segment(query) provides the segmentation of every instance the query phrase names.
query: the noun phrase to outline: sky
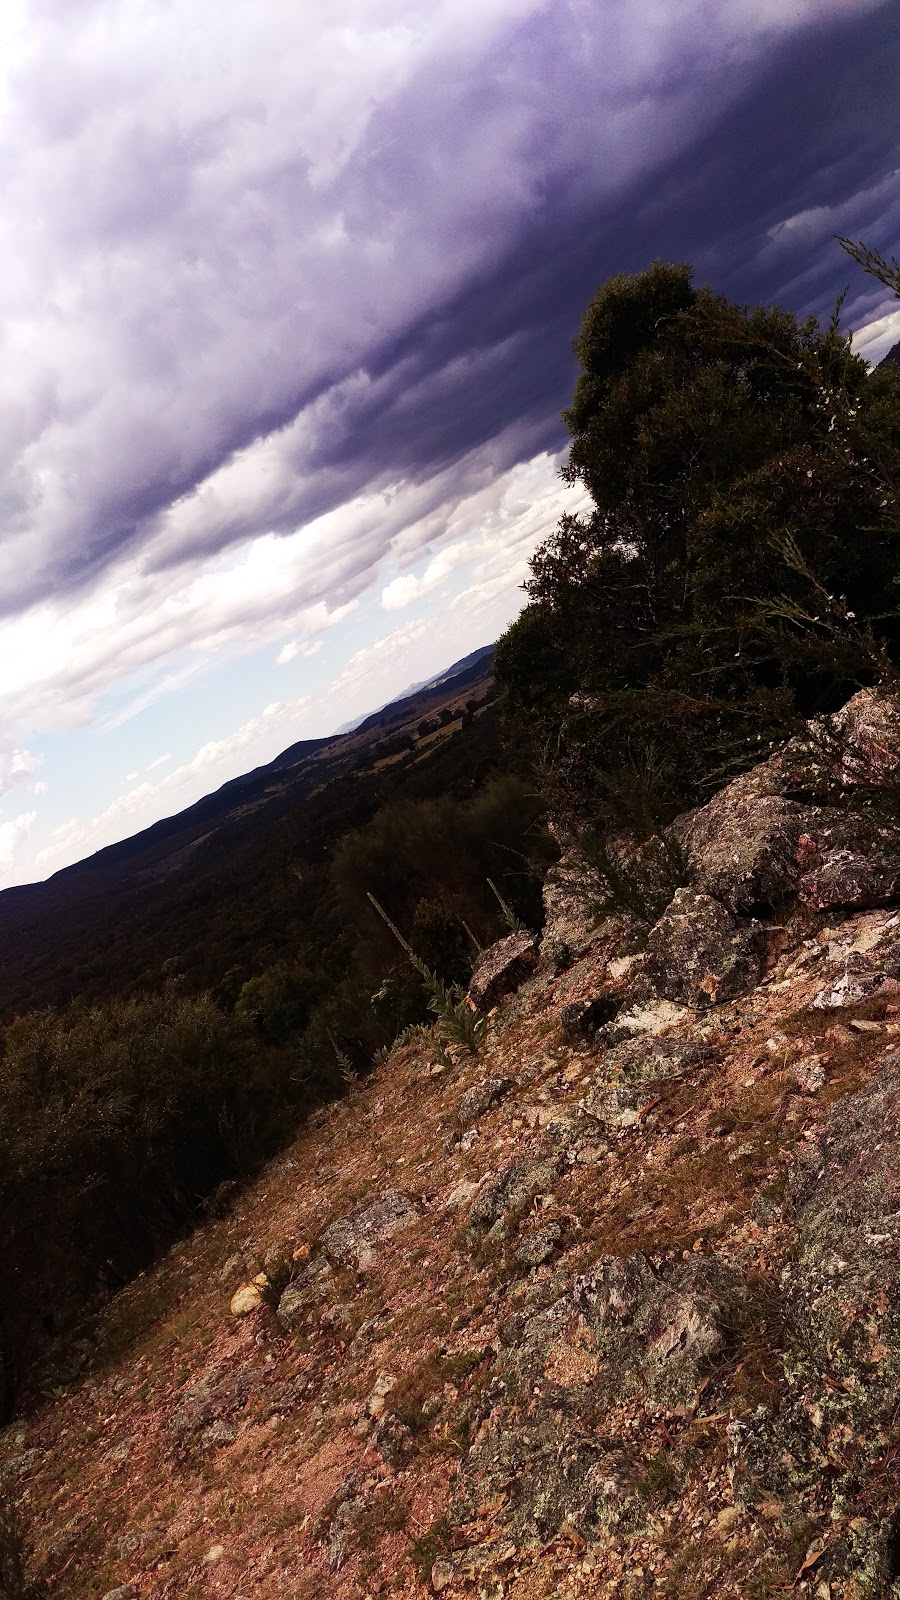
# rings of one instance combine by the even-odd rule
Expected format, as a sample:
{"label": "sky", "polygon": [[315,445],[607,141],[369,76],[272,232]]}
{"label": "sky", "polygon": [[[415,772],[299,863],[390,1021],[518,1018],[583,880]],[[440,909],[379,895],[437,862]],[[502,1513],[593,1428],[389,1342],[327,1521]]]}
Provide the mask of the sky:
{"label": "sky", "polygon": [[845,233],[891,252],[900,246],[900,139],[896,114],[900,13],[891,0],[329,0],[2,0],[0,33],[0,886],[37,880],[177,810],[302,738],[326,734],[497,636],[520,609],[530,553],[584,497],[559,477],[575,368],[571,345],[587,302],[606,277],[662,259],[692,261],[699,280],[743,302],[772,301],[827,317],[846,283],[844,321],[871,362],[900,338],[900,305],[844,257],[832,236]]}

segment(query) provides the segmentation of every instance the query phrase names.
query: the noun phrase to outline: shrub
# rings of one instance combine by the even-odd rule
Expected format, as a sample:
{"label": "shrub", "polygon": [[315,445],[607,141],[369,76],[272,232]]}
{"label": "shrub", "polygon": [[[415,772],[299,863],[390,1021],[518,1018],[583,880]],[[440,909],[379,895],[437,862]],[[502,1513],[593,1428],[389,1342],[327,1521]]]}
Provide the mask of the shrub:
{"label": "shrub", "polygon": [[689,267],[657,264],[642,274],[611,279],[592,300],[575,347],[582,369],[566,420],[573,438],[565,476],[590,491],[593,511],[566,518],[533,558],[528,607],[496,646],[494,661],[509,723],[545,770],[555,812],[579,822],[607,822],[608,790],[653,759],[663,821],[755,762],[810,714],[836,709],[857,687],[891,678],[900,655],[900,628],[894,597],[900,567],[895,482],[900,460],[900,368],[869,370],[834,324],[825,329],[772,306],[748,310],[694,285]]}
{"label": "shrub", "polygon": [[6,1290],[0,1309],[0,1344],[7,1415],[34,1362],[50,1344],[85,1315],[98,1297],[142,1268],[196,1216],[204,1199],[222,1183],[252,1171],[277,1145],[321,1087],[297,1081],[290,1056],[266,1046],[253,1030],[218,1010],[207,997],[189,998],[170,990],[165,995],[39,1013],[16,1022],[5,1031],[0,1066],[0,1251],[4,1261]]}

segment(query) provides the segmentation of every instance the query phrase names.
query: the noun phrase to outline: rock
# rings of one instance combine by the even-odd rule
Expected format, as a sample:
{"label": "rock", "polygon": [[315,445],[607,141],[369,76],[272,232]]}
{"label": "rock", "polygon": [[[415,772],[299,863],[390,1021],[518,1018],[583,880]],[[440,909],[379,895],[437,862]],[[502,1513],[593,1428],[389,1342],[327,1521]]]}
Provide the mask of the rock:
{"label": "rock", "polygon": [[257,1311],[263,1302],[264,1294],[262,1285],[256,1282],[241,1285],[231,1298],[230,1311],[235,1316],[243,1316]]}
{"label": "rock", "polygon": [[454,1579],[454,1570],[450,1562],[445,1559],[438,1559],[432,1567],[430,1577],[432,1587],[436,1593],[439,1593],[449,1585]]}
{"label": "rock", "polygon": [[135,1591],[131,1584],[124,1584],[108,1591],[102,1596],[102,1600],[134,1600]]}
{"label": "rock", "polygon": [[562,1153],[569,1164],[589,1164],[603,1159],[609,1152],[609,1146],[603,1137],[603,1126],[599,1120],[580,1106],[566,1108],[547,1122],[544,1132],[548,1142]]}
{"label": "rock", "polygon": [[758,925],[739,925],[725,907],[708,895],[684,888],[678,890],[667,910],[651,931],[647,944],[648,970],[659,992],[667,998],[699,1010],[731,1000],[749,991],[759,980],[761,969]]}
{"label": "rock", "polygon": [[541,943],[541,966],[549,971],[564,970],[565,966],[576,960],[603,937],[603,926],[592,908],[592,881],[589,869],[575,848],[571,847],[564,851],[558,863],[547,872],[543,887],[545,920]]}
{"label": "rock", "polygon": [[539,946],[537,938],[527,930],[521,930],[495,943],[480,955],[472,973],[468,993],[470,999],[481,1011],[488,1011],[504,996],[513,992],[532,974],[537,963]]}
{"label": "rock", "polygon": [[610,1128],[625,1128],[633,1126],[639,1121],[641,1109],[649,1101],[646,1089],[639,1084],[625,1082],[611,1085],[605,1088],[592,1091],[588,1102],[590,1113],[598,1122]]}
{"label": "rock", "polygon": [[791,896],[809,850],[798,849],[801,839],[816,830],[819,815],[777,794],[759,792],[759,774],[756,770],[735,780],[703,807],[687,815],[674,830],[686,854],[698,888],[719,900],[734,913],[769,912]]}
{"label": "rock", "polygon": [[806,1093],[817,1093],[825,1084],[825,1069],[829,1057],[814,1053],[804,1057],[793,1065],[792,1072],[793,1076],[799,1088]]}
{"label": "rock", "polygon": [[559,1172],[559,1160],[528,1156],[518,1158],[508,1165],[495,1180],[481,1190],[472,1209],[469,1226],[470,1236],[485,1232],[503,1221],[510,1214],[524,1209],[535,1196],[551,1188]]}
{"label": "rock", "polygon": [[183,1454],[193,1448],[204,1450],[215,1449],[237,1437],[238,1428],[230,1420],[259,1392],[260,1376],[253,1368],[243,1367],[236,1371],[227,1369],[207,1375],[182,1391],[168,1426],[169,1439],[177,1454]]}
{"label": "rock", "polygon": [[518,1242],[514,1252],[516,1260],[528,1268],[535,1268],[550,1259],[555,1252],[562,1237],[562,1229],[559,1223],[551,1222],[543,1226],[529,1231],[522,1235]]}
{"label": "rock", "polygon": [[838,749],[836,776],[844,788],[881,787],[895,776],[900,746],[900,706],[896,698],[869,688],[854,695],[831,720]]}
{"label": "rock", "polygon": [[730,1270],[712,1258],[699,1257],[678,1266],[667,1275],[657,1273],[641,1253],[628,1258],[605,1257],[591,1273],[577,1280],[575,1296],[602,1360],[618,1374],[623,1394],[643,1383],[654,1402],[679,1407],[690,1403],[711,1361],[725,1351],[729,1323],[742,1292],[740,1284]]}
{"label": "rock", "polygon": [[846,954],[843,961],[843,970],[839,976],[816,993],[811,1002],[813,1008],[819,1010],[835,1010],[855,1005],[879,992],[896,988],[896,980],[888,977],[883,969],[864,953],[850,950]]}
{"label": "rock", "polygon": [[328,1565],[331,1572],[338,1571],[359,1544],[359,1525],[369,1508],[369,1500],[360,1491],[363,1483],[358,1474],[350,1474],[341,1484],[332,1502],[333,1510],[328,1531]]}
{"label": "rock", "polygon": [[620,1041],[607,1051],[598,1070],[587,1086],[579,1108],[602,1123],[609,1123],[609,1113],[628,1107],[637,1109],[651,1097],[648,1086],[682,1072],[687,1068],[701,1068],[716,1057],[712,1046],[670,1037],[657,1037],[644,1034]]}
{"label": "rock", "polygon": [[263,1259],[263,1267],[269,1283],[278,1288],[283,1288],[290,1279],[296,1270],[297,1259],[294,1239],[283,1238],[270,1245],[265,1252]]}
{"label": "rock", "polygon": [[499,1103],[514,1086],[512,1079],[498,1076],[488,1076],[475,1085],[464,1094],[457,1109],[457,1120],[461,1128],[467,1128]]}
{"label": "rock", "polygon": [[597,1037],[612,1044],[641,1035],[659,1036],[665,1034],[687,1015],[685,1008],[670,1001],[657,999],[652,1003],[634,1004],[627,1010],[620,1011],[613,1022],[604,1026]]}
{"label": "rock", "polygon": [[[827,1504],[845,1503],[871,1478],[874,1467],[896,1443],[896,1401],[900,1370],[900,1054],[888,1054],[869,1085],[833,1108],[820,1143],[808,1146],[792,1168],[783,1212],[797,1224],[791,1256],[781,1275],[779,1316],[792,1331],[792,1347],[776,1409],[765,1405],[728,1425],[733,1481],[742,1500],[757,1501],[769,1495],[796,1505],[802,1495],[827,1491]],[[846,1532],[833,1541],[820,1571],[825,1579],[864,1572],[883,1579],[888,1565],[884,1532],[862,1520],[848,1545]],[[894,1593],[873,1582],[870,1593]]]}
{"label": "rock", "polygon": [[478,1191],[478,1184],[471,1180],[461,1180],[447,1196],[445,1204],[447,1208],[459,1208],[469,1203]]}
{"label": "rock", "polygon": [[376,1260],[375,1247],[418,1220],[421,1214],[420,1206],[407,1194],[399,1190],[387,1190],[377,1200],[360,1204],[344,1217],[331,1224],[324,1232],[321,1240],[322,1248],[330,1258],[340,1266],[368,1270]]}
{"label": "rock", "polygon": [[793,1169],[787,1200],[797,1219],[798,1243],[786,1291],[799,1332],[831,1374],[862,1378],[872,1401],[886,1403],[900,1380],[900,1068],[900,1053],[889,1053],[871,1082],[861,1092],[837,1103],[829,1118],[822,1143]]}
{"label": "rock", "polygon": [[733,1505],[727,1505],[718,1512],[715,1518],[715,1529],[718,1536],[723,1539],[730,1538],[746,1514],[743,1506]]}
{"label": "rock", "polygon": [[380,1420],[372,1436],[371,1443],[387,1464],[396,1470],[400,1470],[407,1465],[415,1453],[415,1439],[411,1430],[396,1413],[388,1412]]}
{"label": "rock", "polygon": [[798,896],[806,904],[817,910],[836,908],[854,909],[879,906],[895,899],[900,888],[900,876],[895,872],[876,866],[864,855],[852,849],[846,848],[831,852],[815,867],[801,876],[797,888]]}
{"label": "rock", "polygon": [[230,1256],[221,1269],[219,1276],[219,1282],[224,1285],[239,1274],[245,1273],[248,1268],[243,1251],[238,1251]]}
{"label": "rock", "polygon": [[379,1417],[386,1411],[386,1397],[397,1385],[397,1377],[388,1371],[380,1371],[366,1402],[366,1410],[371,1417]]}
{"label": "rock", "polygon": [[199,1438],[200,1449],[205,1452],[210,1452],[229,1445],[235,1441],[238,1435],[238,1428],[234,1423],[223,1420],[219,1420],[204,1429]]}

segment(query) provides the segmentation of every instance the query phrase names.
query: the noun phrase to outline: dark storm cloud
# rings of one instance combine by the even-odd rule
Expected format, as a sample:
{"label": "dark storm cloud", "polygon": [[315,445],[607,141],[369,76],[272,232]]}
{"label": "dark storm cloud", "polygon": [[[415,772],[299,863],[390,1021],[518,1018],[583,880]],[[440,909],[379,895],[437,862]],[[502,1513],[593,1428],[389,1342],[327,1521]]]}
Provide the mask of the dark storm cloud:
{"label": "dark storm cloud", "polygon": [[[891,246],[898,162],[893,110],[900,48],[895,7],[811,3],[788,26],[776,4],[687,5],[558,3],[444,4],[429,35],[416,5],[347,4],[343,42],[356,31],[360,48],[337,61],[330,44],[257,29],[235,43],[201,0],[189,5],[202,45],[166,33],[165,8],[137,7],[145,26],[130,35],[115,0],[98,1],[74,44],[65,18],[44,7],[46,32],[11,88],[12,124],[27,145],[22,171],[9,144],[0,158],[8,196],[5,254],[15,260],[4,308],[2,591],[8,607],[79,587],[129,551],[151,570],[192,562],[267,530],[285,533],[360,495],[437,477],[445,500],[477,479],[563,442],[559,413],[572,388],[571,340],[588,296],[611,271],[636,269],[654,256],[692,259],[700,275],[731,295],[826,311],[852,270],[829,240],[841,230]],[[334,569],[310,574],[309,595],[343,597],[370,577],[396,529],[389,516]],[[860,285],[857,307],[867,315],[880,298]]]}

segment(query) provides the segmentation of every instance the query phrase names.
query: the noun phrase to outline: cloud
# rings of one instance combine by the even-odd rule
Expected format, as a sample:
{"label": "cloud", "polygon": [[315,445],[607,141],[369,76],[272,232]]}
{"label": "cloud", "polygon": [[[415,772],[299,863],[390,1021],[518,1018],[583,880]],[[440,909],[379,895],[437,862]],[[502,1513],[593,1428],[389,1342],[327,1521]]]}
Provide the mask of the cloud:
{"label": "cloud", "polygon": [[376,641],[354,653],[342,671],[329,687],[329,694],[333,697],[342,696],[364,684],[377,683],[386,669],[390,672],[398,661],[402,661],[408,657],[411,646],[425,639],[429,631],[429,624],[424,618],[410,620]]}
{"label": "cloud", "polygon": [[441,585],[457,568],[472,559],[473,547],[469,542],[445,547],[433,557],[421,577],[410,574],[401,575],[393,579],[382,591],[381,602],[383,608],[389,611],[402,609]]}
{"label": "cloud", "polygon": [[10,821],[0,821],[0,872],[7,873],[12,869],[21,847],[31,832],[37,820],[37,812],[22,813]]}
{"label": "cloud", "polygon": [[[790,63],[796,99],[800,59],[820,100],[827,73],[846,75],[846,51],[828,58],[826,38],[855,27],[857,45],[873,50],[873,4],[815,0],[790,7],[690,0],[678,7],[610,0],[593,8],[544,0],[336,0],[325,18],[315,7],[250,8],[230,0],[186,0],[176,11],[147,0],[103,0],[74,10],[45,0],[11,36],[0,162],[3,177],[0,426],[4,472],[0,588],[8,608],[80,587],[118,560],[138,555],[149,571],[273,533],[286,534],[364,493],[441,469],[519,419],[521,459],[558,439],[557,399],[568,364],[564,344],[539,381],[543,337],[570,328],[589,284],[617,254],[625,215],[641,237],[641,184],[672,169],[668,214],[653,231],[665,247],[677,230],[678,166],[735,106],[745,106],[775,55],[802,41],[804,54]],[[869,168],[877,159],[878,83],[854,114]],[[777,178],[799,211],[818,205],[797,157]],[[846,196],[854,191],[854,157],[827,179]],[[758,222],[759,187],[746,196],[744,227]],[[783,136],[790,132],[777,94],[768,119]],[[553,305],[549,326],[534,316],[539,300]],[[833,119],[846,136],[850,114],[840,105]]]}
{"label": "cloud", "polygon": [[[200,753],[218,665],[264,650],[272,668],[311,658],[329,629],[372,596],[389,615],[431,612],[425,636],[397,635],[367,662],[381,686],[402,672],[421,677],[428,647],[450,658],[464,618],[490,632],[511,615],[530,553],[558,517],[564,492],[555,477],[575,368],[570,345],[588,298],[604,278],[660,257],[693,260],[699,277],[740,301],[775,300],[825,316],[848,278],[847,320],[870,359],[893,342],[892,305],[833,245],[835,230],[896,250],[900,227],[895,103],[900,21],[888,0],[682,0],[334,0],[330,6],[247,7],[236,0],[92,0],[90,5],[10,0],[0,19],[0,250],[0,609],[0,725],[8,748],[33,748],[41,730],[72,735],[97,719],[106,734],[189,688]],[[263,726],[245,745],[213,755],[178,786],[130,784],[133,805],[65,846],[125,829],[266,744]],[[368,684],[357,651],[340,694],[363,696]],[[450,622],[433,621],[439,597]]]}
{"label": "cloud", "polygon": [[38,792],[39,785],[32,781],[41,764],[41,758],[22,748],[15,748],[5,751],[0,751],[0,796],[8,793],[11,789],[25,785],[29,786],[33,792]]}
{"label": "cloud", "polygon": [[311,642],[302,641],[295,639],[287,643],[279,652],[276,658],[276,664],[281,665],[289,664],[299,657],[309,658],[314,656],[322,650],[322,639]]}
{"label": "cloud", "polygon": [[853,341],[855,350],[873,364],[877,364],[900,339],[900,309],[894,301],[893,307],[856,330]]}

